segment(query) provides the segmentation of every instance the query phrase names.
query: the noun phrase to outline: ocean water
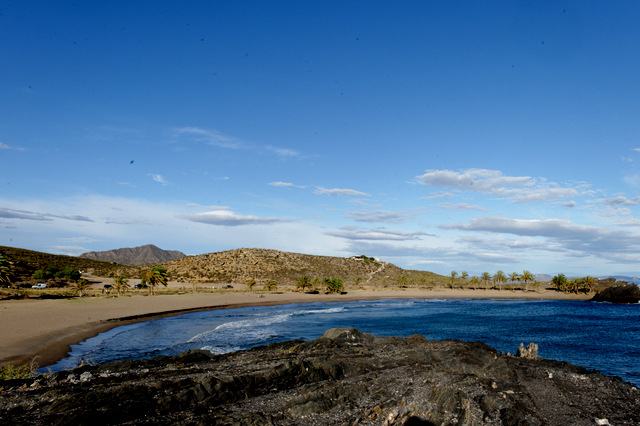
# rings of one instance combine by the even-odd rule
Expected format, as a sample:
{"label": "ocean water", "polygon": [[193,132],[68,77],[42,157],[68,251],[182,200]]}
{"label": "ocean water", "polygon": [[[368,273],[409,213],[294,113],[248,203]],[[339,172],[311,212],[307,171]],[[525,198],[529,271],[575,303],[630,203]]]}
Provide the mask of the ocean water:
{"label": "ocean water", "polygon": [[618,305],[580,301],[469,299],[412,299],[408,300],[387,300],[299,304],[264,307],[250,307],[197,312],[118,327],[73,346],[69,356],[41,371],[57,371],[73,367],[84,361],[100,363],[117,360],[147,358],[163,355],[175,355],[190,349],[205,349],[215,353],[224,353],[292,339],[311,340],[321,336],[326,329],[334,327],[352,327],[379,336],[409,336],[417,333],[433,340],[456,339],[467,341],[482,341],[500,351],[515,353],[519,344],[538,343],[540,357],[565,361],[620,378],[640,386],[640,305]]}

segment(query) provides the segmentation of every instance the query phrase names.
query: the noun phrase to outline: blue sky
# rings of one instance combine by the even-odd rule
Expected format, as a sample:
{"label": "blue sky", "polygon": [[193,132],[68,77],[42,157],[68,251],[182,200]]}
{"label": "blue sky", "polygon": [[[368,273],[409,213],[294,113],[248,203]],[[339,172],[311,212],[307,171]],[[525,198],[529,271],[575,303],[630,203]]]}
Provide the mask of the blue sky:
{"label": "blue sky", "polygon": [[363,253],[408,268],[447,274],[454,270],[478,274],[497,270],[572,275],[640,274],[640,2],[315,1],[143,2],[60,2],[17,2],[0,7],[0,244],[59,254],[72,254],[148,244],[198,254],[250,246],[322,255],[347,256]]}

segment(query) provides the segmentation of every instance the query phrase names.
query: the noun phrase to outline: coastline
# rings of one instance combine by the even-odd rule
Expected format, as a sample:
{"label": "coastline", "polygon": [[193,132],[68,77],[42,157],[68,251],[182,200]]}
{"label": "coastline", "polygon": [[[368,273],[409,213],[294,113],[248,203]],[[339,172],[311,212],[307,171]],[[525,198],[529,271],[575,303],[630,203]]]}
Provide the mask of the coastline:
{"label": "coastline", "polygon": [[329,302],[386,299],[468,299],[535,299],[558,300],[588,300],[592,295],[566,294],[548,290],[538,291],[443,289],[426,290],[397,288],[380,290],[353,290],[344,295],[307,294],[292,292],[279,293],[236,291],[209,293],[160,294],[153,296],[134,294],[117,297],[89,297],[73,299],[0,300],[0,321],[3,325],[3,343],[0,349],[0,365],[28,363],[34,361],[40,369],[53,364],[66,356],[71,346],[118,326],[197,311],[234,308],[249,306],[264,306],[297,303]]}

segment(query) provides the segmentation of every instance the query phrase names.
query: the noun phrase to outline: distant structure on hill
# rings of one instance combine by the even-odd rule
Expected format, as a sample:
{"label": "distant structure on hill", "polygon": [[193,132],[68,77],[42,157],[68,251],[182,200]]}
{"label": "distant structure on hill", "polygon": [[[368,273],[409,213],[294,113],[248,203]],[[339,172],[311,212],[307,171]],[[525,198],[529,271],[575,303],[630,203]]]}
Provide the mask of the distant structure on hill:
{"label": "distant structure on hill", "polygon": [[109,262],[113,262],[124,265],[142,265],[162,262],[184,258],[186,255],[180,251],[170,250],[163,250],[151,244],[141,246],[132,248],[121,248],[107,251],[83,253],[78,257]]}

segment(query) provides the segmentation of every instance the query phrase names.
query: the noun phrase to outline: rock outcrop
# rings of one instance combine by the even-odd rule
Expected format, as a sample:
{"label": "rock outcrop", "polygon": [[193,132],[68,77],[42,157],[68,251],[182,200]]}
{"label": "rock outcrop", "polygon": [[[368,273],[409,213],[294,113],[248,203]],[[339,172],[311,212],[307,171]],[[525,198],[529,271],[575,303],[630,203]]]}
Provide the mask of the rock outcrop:
{"label": "rock outcrop", "polygon": [[626,285],[609,287],[597,293],[591,300],[593,301],[625,304],[634,303],[638,303],[640,300],[640,288],[635,284],[630,284]]}
{"label": "rock outcrop", "polygon": [[372,336],[353,329],[331,329],[322,337],[309,342],[291,341],[224,355],[214,355],[204,351],[191,351],[178,356],[83,367],[32,379],[2,383],[0,393],[0,424],[85,424],[89,425],[116,424],[324,425],[329,424],[371,425],[547,425],[640,424],[640,391],[629,383],[565,363],[549,360],[502,356],[485,344],[454,341],[429,341],[418,335],[405,338]]}

